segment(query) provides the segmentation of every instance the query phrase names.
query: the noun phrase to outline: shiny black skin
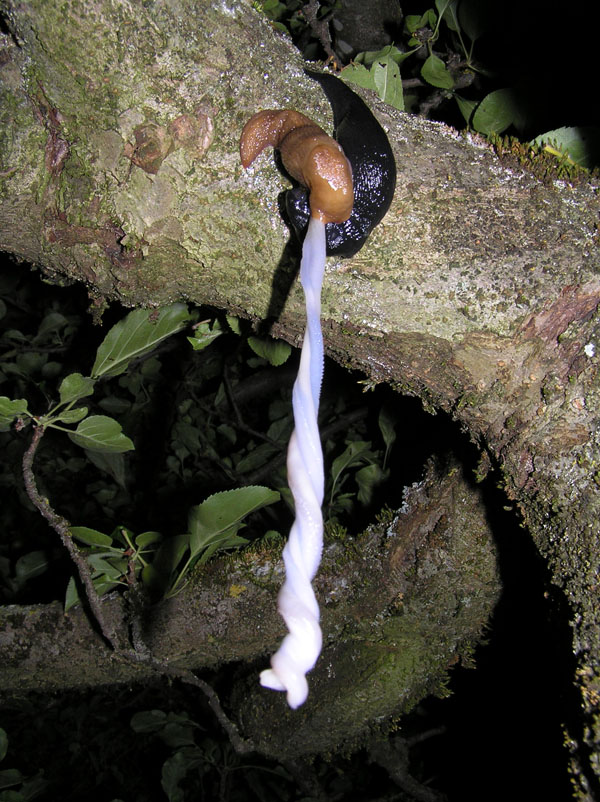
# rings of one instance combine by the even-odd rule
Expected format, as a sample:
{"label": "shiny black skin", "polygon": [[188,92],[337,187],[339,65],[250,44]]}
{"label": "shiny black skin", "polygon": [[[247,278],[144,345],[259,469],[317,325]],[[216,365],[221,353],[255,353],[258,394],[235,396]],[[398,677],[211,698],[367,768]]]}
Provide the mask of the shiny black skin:
{"label": "shiny black skin", "polygon": [[[366,104],[342,81],[329,74],[313,72],[306,70],[306,74],[321,85],[332,107],[334,118],[334,136],[341,146],[352,167],[354,190],[354,204],[350,218],[342,223],[331,223],[326,225],[327,254],[348,257],[355,255],[363,245],[372,230],[381,220],[387,211],[393,198],[396,182],[396,166],[392,150],[386,134]],[[287,192],[285,201],[287,216],[301,238],[308,224],[310,214],[307,190],[301,186]]]}

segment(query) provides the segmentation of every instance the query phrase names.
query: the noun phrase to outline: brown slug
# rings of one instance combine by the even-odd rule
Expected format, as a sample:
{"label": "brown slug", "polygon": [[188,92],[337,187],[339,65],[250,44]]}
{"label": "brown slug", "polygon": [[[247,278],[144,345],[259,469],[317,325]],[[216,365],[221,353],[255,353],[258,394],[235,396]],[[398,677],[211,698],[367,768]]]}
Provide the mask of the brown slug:
{"label": "brown slug", "polygon": [[354,197],[351,166],[340,145],[313,121],[298,111],[288,110],[265,110],[253,115],[244,127],[240,141],[240,152],[242,164],[246,169],[268,145],[279,150],[284,167],[292,178],[308,189],[307,211],[324,223],[341,223],[350,217],[354,202]]}

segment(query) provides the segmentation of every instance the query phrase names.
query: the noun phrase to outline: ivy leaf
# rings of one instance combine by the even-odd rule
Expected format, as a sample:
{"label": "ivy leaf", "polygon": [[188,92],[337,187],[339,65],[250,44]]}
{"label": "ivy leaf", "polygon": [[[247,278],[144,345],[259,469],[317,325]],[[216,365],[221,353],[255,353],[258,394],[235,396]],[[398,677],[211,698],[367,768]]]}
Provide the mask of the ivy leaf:
{"label": "ivy leaf", "polygon": [[266,360],[272,365],[277,367],[285,363],[291,352],[291,346],[282,340],[271,338],[261,338],[250,336],[248,339],[248,344],[255,353]]}
{"label": "ivy leaf", "polygon": [[214,494],[191,510],[189,518],[190,538],[190,546],[192,558],[204,550],[210,550],[203,558],[203,562],[218,549],[243,544],[247,539],[237,537],[236,532],[242,525],[243,519],[251,513],[280,499],[280,493],[261,486],[250,486]]}
{"label": "ivy leaf", "polygon": [[0,432],[8,431],[13,420],[17,417],[24,414],[28,414],[27,401],[24,399],[9,399],[8,397],[0,396]]}
{"label": "ivy leaf", "polygon": [[182,329],[191,318],[185,304],[177,303],[159,310],[161,311],[137,309],[130,313],[112,328],[98,349],[96,358],[91,374],[93,378],[116,376],[125,371],[132,360],[140,357],[149,352],[163,340]]}
{"label": "ivy leaf", "polygon": [[94,391],[95,383],[94,379],[82,376],[80,373],[73,373],[66,376],[61,383],[59,388],[60,402],[64,404],[73,402],[82,398],[92,395]]}
{"label": "ivy leaf", "polygon": [[425,61],[421,69],[421,74],[424,80],[430,84],[439,88],[450,89],[454,86],[454,81],[443,60],[432,53]]}
{"label": "ivy leaf", "polygon": [[70,439],[76,444],[91,451],[106,452],[124,452],[134,449],[133,441],[123,434],[121,425],[115,420],[106,416],[91,416],[81,422],[74,432],[69,432]]}

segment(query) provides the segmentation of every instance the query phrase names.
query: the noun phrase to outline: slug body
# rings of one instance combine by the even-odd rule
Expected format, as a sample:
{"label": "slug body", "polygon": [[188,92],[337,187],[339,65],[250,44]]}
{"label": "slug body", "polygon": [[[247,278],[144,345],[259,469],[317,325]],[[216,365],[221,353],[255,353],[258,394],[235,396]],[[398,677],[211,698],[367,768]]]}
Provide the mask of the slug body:
{"label": "slug body", "polygon": [[[396,165],[389,141],[383,129],[365,103],[342,81],[329,74],[306,71],[307,75],[320,84],[332,107],[334,118],[334,136],[351,164],[354,190],[354,202],[351,214],[346,221],[332,222],[326,228],[327,254],[351,257],[360,250],[372,230],[381,220],[387,211],[393,198],[396,182]],[[286,208],[290,221],[300,236],[304,235],[310,214],[307,190],[300,187],[286,192]]]}

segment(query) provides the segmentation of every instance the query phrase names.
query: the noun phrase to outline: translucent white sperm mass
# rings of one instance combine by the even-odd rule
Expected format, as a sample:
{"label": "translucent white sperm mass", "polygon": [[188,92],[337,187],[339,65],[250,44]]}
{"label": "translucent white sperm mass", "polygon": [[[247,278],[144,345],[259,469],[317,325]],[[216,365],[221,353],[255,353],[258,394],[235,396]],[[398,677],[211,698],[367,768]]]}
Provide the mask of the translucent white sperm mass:
{"label": "translucent white sperm mass", "polygon": [[296,517],[283,553],[287,577],[278,597],[278,608],[289,630],[279,649],[271,658],[271,668],[260,672],[261,685],[276,690],[287,691],[287,702],[293,710],[304,703],[308,694],[306,675],[314,666],[321,651],[322,637],[319,622],[319,607],[311,584],[320,563],[323,541],[323,521],[321,508],[324,490],[323,457],[317,421],[323,370],[323,345],[320,319],[322,286],[326,254],[325,224],[311,215],[303,245],[300,278],[305,294],[307,323],[298,373],[293,390],[293,407],[295,427],[289,443],[287,460],[288,482],[294,498]]}

